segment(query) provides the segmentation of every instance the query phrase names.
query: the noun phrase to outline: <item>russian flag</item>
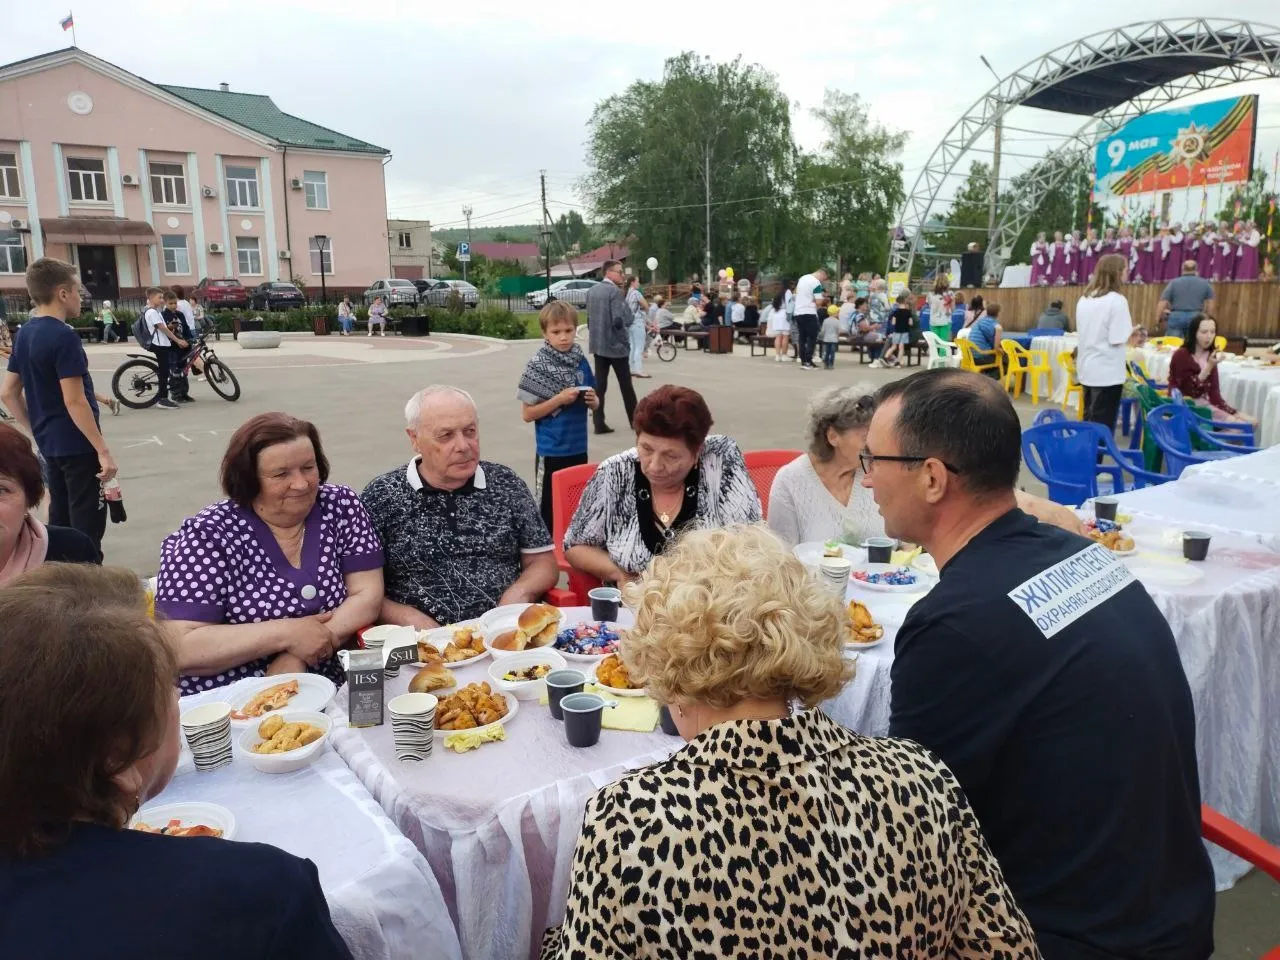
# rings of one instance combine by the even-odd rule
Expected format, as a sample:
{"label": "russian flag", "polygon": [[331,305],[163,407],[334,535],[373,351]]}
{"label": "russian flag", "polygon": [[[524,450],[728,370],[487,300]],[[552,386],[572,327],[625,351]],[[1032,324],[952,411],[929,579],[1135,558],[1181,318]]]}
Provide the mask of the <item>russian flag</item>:
{"label": "russian flag", "polygon": [[65,18],[60,21],[61,28],[65,31],[73,29],[74,25],[72,14],[70,14]]}

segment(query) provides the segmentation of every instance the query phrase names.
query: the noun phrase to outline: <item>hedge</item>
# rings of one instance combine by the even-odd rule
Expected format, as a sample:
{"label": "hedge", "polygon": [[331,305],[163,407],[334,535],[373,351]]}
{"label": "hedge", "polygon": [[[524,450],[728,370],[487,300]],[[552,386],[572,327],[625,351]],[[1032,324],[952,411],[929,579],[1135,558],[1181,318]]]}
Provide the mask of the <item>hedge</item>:
{"label": "hedge", "polygon": [[[527,335],[524,321],[511,312],[500,308],[482,308],[458,313],[439,307],[418,308],[398,307],[389,311],[389,316],[394,319],[423,314],[429,317],[431,331],[446,333],[460,333],[486,336],[502,339],[524,339]],[[286,332],[309,332],[313,330],[313,318],[321,314],[329,319],[331,328],[336,328],[337,306],[329,305],[292,309],[285,311],[250,313],[228,310],[209,311],[208,316],[216,322],[221,332],[230,333],[233,329],[233,317],[262,317],[265,329]],[[356,306],[354,310],[357,323],[362,324],[367,321],[368,311],[364,306]],[[125,311],[117,311],[118,317]]]}

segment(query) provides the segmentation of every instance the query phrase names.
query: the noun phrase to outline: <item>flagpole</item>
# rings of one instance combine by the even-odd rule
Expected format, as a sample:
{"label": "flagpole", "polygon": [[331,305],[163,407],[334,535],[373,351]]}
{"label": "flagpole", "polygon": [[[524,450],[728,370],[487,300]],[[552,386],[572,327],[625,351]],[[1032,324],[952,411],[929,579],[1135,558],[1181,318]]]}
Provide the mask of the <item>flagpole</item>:
{"label": "flagpole", "polygon": [[69,9],[69,16],[71,19],[71,30],[73,37],[73,47],[79,47],[76,39],[76,31],[74,21],[74,16],[73,11]]}

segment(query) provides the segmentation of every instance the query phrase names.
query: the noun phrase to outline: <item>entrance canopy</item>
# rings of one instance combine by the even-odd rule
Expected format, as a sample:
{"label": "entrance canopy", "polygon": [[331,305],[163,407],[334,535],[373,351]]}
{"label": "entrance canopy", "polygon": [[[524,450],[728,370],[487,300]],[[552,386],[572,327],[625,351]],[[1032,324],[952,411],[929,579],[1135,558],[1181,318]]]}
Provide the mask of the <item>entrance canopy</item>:
{"label": "entrance canopy", "polygon": [[78,217],[41,218],[40,222],[46,243],[58,243],[96,245],[148,245],[157,243],[158,239],[153,227],[147,222],[116,218]]}

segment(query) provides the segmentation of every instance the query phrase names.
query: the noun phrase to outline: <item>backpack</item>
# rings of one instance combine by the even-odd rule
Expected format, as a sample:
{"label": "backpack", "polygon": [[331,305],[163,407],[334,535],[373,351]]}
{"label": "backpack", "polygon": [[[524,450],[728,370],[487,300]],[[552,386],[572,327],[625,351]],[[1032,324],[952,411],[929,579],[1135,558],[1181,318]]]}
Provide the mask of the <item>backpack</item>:
{"label": "backpack", "polygon": [[144,310],[133,323],[132,328],[132,333],[139,346],[145,349],[150,349],[152,344],[152,331],[148,326],[146,322],[146,310]]}

